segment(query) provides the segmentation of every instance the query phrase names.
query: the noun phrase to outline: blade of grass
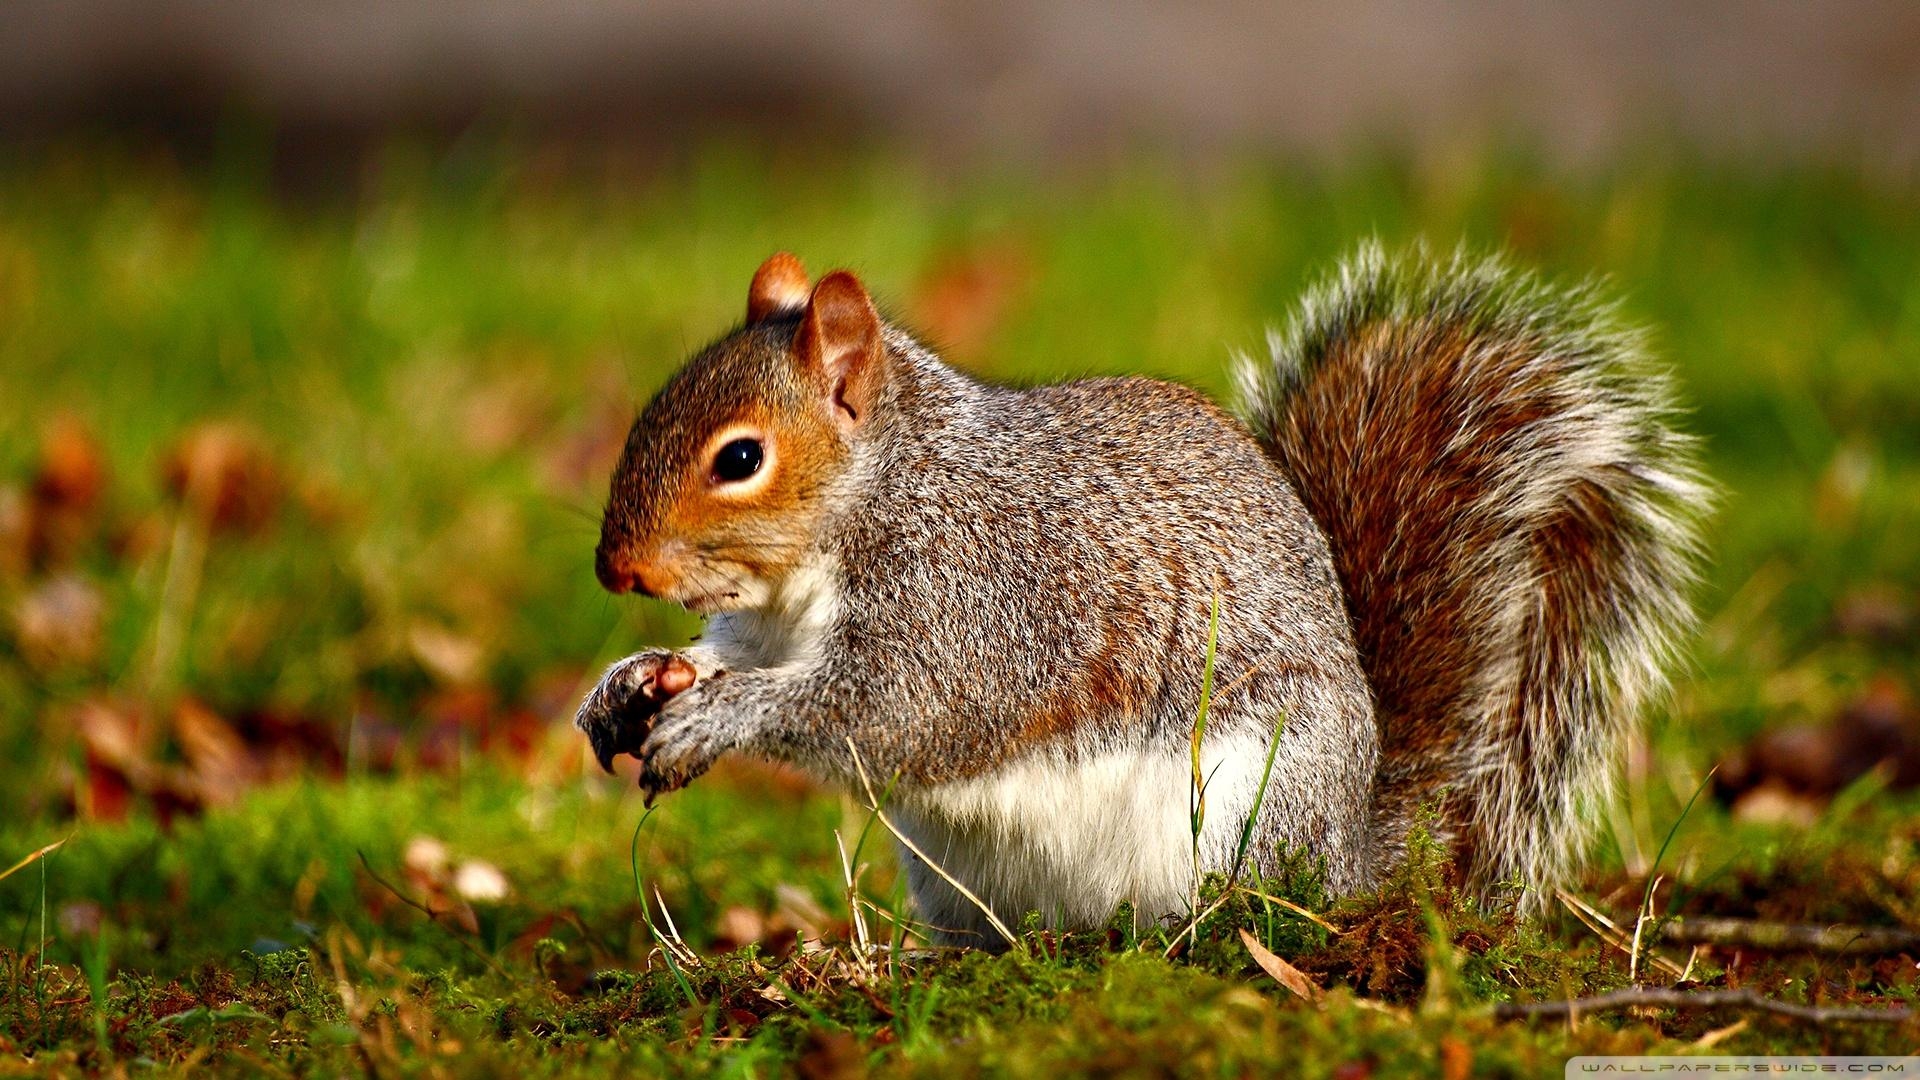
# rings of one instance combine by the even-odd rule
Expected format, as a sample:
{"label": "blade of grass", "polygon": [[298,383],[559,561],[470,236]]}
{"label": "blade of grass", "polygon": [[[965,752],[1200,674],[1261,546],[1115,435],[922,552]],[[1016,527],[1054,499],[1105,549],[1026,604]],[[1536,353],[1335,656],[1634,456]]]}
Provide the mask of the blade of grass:
{"label": "blade of grass", "polygon": [[1258,817],[1270,779],[1280,736],[1284,727],[1285,717],[1283,712],[1271,738],[1265,760],[1261,780],[1256,792],[1256,797],[1243,825],[1229,879],[1229,887],[1237,881],[1244,865],[1245,854],[1249,848]]}
{"label": "blade of grass", "polygon": [[1637,970],[1642,950],[1641,946],[1644,925],[1649,919],[1654,891],[1660,879],[1658,869],[1680,828],[1717,771],[1717,765],[1707,772],[1668,831],[1648,871],[1648,879],[1637,913],[1630,954],[1630,980],[1637,983]]}
{"label": "blade of grass", "polygon": [[1208,778],[1202,774],[1202,743],[1211,705],[1213,677],[1217,653],[1217,637],[1220,601],[1217,591],[1210,601],[1208,635],[1204,657],[1200,698],[1191,739],[1190,835],[1191,841],[1192,879],[1189,911],[1193,919],[1189,929],[1190,945],[1197,948],[1197,928],[1201,917],[1199,892],[1201,883],[1200,842],[1205,813],[1205,790]]}
{"label": "blade of grass", "polygon": [[1340,929],[1330,922],[1326,918],[1291,900],[1247,887],[1242,887],[1241,891],[1262,901],[1282,908],[1312,922],[1332,935],[1337,936],[1341,933]]}
{"label": "blade of grass", "polygon": [[1201,761],[1202,743],[1211,703],[1213,675],[1216,658],[1219,605],[1219,597],[1216,593],[1211,601],[1207,641],[1204,657],[1200,698],[1190,743],[1192,785],[1190,791],[1190,821],[1197,864],[1199,836],[1204,817],[1204,780]]}
{"label": "blade of grass", "polygon": [[61,840],[50,843],[24,857],[10,867],[0,873],[0,882],[60,848],[72,838],[70,836]]}
{"label": "blade of grass", "polygon": [[[862,853],[867,839],[875,822],[875,816],[870,813],[856,841],[851,858],[857,865]],[[901,772],[896,770],[880,793],[878,803],[881,808],[885,807],[901,777]]]}
{"label": "blade of grass", "polygon": [[640,902],[643,921],[656,946],[661,950],[673,978],[689,1005],[699,1005],[698,999],[681,970],[672,948],[653,921],[638,865],[638,844],[642,829],[655,811],[654,807],[648,807],[642,815],[634,830],[630,844],[630,863],[637,898]]}
{"label": "blade of grass", "polygon": [[893,823],[882,810],[856,746],[849,738],[848,745],[856,771],[869,800],[869,808],[877,820],[904,846],[978,909],[985,917],[990,925],[1011,946],[1019,939],[981,898],[932,859],[909,837]]}

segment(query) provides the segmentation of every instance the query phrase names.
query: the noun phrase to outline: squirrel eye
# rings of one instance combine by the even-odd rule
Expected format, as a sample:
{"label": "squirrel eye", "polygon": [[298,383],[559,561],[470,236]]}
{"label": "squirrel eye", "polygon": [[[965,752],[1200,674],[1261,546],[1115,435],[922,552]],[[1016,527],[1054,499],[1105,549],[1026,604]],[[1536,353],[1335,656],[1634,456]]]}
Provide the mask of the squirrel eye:
{"label": "squirrel eye", "polygon": [[750,438],[741,438],[727,442],[716,454],[711,468],[715,478],[724,482],[737,482],[747,479],[759,471],[764,459],[764,451],[760,441]]}

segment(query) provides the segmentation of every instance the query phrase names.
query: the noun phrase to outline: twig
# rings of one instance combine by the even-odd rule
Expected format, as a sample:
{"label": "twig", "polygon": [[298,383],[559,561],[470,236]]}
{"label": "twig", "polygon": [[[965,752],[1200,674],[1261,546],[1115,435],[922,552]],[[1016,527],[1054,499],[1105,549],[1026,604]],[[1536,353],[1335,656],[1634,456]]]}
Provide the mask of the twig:
{"label": "twig", "polygon": [[835,828],[834,837],[842,865],[856,954],[860,959],[863,971],[872,974],[866,965],[866,956],[871,950],[871,942],[865,918],[860,906],[860,898],[856,874],[839,830]]}
{"label": "twig", "polygon": [[681,961],[689,966],[698,966],[698,957],[685,942],[677,928],[657,885],[654,890],[655,898],[667,927],[668,934],[664,935],[661,943],[671,951],[677,952]]}
{"label": "twig", "polygon": [[1687,961],[1682,971],[1678,981],[1685,982],[1690,979],[1695,965],[1702,951],[1702,946],[1696,945],[1690,949]]}
{"label": "twig", "polygon": [[1230,881],[1219,897],[1207,908],[1192,919],[1188,926],[1174,935],[1174,939],[1163,955],[1170,960],[1182,945],[1181,938],[1188,936],[1202,922],[1224,906],[1236,892],[1280,906],[1313,922],[1334,936],[1338,936],[1340,931],[1325,919],[1306,908],[1284,898],[1276,897]]}
{"label": "twig", "polygon": [[1751,990],[1711,990],[1689,991],[1661,988],[1628,988],[1583,998],[1529,1003],[1504,1003],[1493,1006],[1492,1015],[1497,1019],[1570,1016],[1643,1007],[1686,1009],[1734,1008],[1751,1010],[1819,1024],[1841,1022],[1902,1023],[1915,1016],[1914,1009],[1903,1005],[1878,1008],[1833,1007],[1800,1005],[1764,997]]}
{"label": "twig", "polygon": [[1692,916],[1668,921],[1660,933],[1661,940],[1686,945],[1736,946],[1779,951],[1801,951],[1845,955],[1885,954],[1920,948],[1920,933],[1901,928],[1781,923],[1709,916]]}
{"label": "twig", "polygon": [[1185,927],[1174,934],[1171,942],[1163,953],[1163,959],[1172,959],[1184,944],[1197,948],[1197,929],[1200,923],[1220,909],[1233,895],[1233,890],[1225,890],[1210,906],[1194,915]]}
{"label": "twig", "polygon": [[1631,942],[1629,980],[1637,985],[1640,981],[1637,970],[1642,950],[1643,933],[1647,924],[1652,918],[1653,901],[1662,878],[1656,874],[1648,884],[1641,906],[1637,912]]}
{"label": "twig", "polygon": [[905,847],[983,913],[991,926],[1011,946],[1019,939],[982,899],[933,860],[884,813],[874,792],[856,746],[850,738],[848,744],[856,770],[869,800],[869,809],[877,820]]}
{"label": "twig", "polygon": [[[1556,890],[1556,896],[1575,916],[1604,941],[1623,952],[1631,954],[1634,949],[1625,935],[1611,919],[1587,902],[1564,889]],[[1656,953],[1649,953],[1648,960],[1658,967],[1677,978],[1684,971],[1679,965]]]}
{"label": "twig", "polygon": [[1275,896],[1244,886],[1239,886],[1240,891],[1250,896],[1279,906],[1314,923],[1332,935],[1339,936],[1341,930],[1322,916],[1299,904],[1281,897]]}

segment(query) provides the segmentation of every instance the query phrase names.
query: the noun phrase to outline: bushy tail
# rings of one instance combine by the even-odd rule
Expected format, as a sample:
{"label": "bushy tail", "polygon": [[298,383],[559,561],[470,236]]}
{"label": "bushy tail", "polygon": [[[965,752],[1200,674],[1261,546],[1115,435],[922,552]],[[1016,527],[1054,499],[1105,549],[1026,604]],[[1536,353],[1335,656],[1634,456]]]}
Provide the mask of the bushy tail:
{"label": "bushy tail", "polygon": [[1435,805],[1473,885],[1523,884],[1532,904],[1545,900],[1586,838],[1582,805],[1607,793],[1644,702],[1659,693],[1693,618],[1689,600],[1699,549],[1698,525],[1711,493],[1696,467],[1694,441],[1671,426],[1676,409],[1670,380],[1591,286],[1557,289],[1494,258],[1435,259],[1421,249],[1392,259],[1370,244],[1309,295],[1294,322],[1271,340],[1271,363],[1243,363],[1244,416],[1285,468],[1329,538],[1375,698],[1383,750],[1373,807],[1378,836],[1395,858],[1423,805]]}

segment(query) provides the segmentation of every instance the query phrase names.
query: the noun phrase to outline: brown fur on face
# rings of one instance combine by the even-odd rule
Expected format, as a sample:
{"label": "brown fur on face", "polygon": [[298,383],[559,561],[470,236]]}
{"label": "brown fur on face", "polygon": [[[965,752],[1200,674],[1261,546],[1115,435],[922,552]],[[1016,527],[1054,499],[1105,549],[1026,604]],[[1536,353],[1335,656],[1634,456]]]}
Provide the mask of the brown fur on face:
{"label": "brown fur on face", "polygon": [[[793,256],[780,252],[763,264],[749,286],[748,325],[698,354],[656,396],[633,427],[616,471],[596,558],[596,576],[614,593],[638,590],[706,613],[757,606],[805,556],[824,510],[826,496],[845,469],[850,447],[887,376],[879,318],[863,286],[846,271],[829,273],[809,294],[804,270]],[[738,437],[757,440],[764,455],[759,471],[743,481],[725,482],[712,469],[716,452]]]}
{"label": "brown fur on face", "polygon": [[[798,363],[793,353],[794,320],[748,326],[698,354],[658,393],[631,429],[613,484],[595,562],[600,581],[614,592],[638,590],[705,612],[752,606],[795,566],[804,553],[823,509],[823,493],[844,468],[848,445],[833,421],[827,389]],[[760,439],[765,457],[759,471],[745,482],[727,485],[712,473],[713,454],[736,436]]]}

